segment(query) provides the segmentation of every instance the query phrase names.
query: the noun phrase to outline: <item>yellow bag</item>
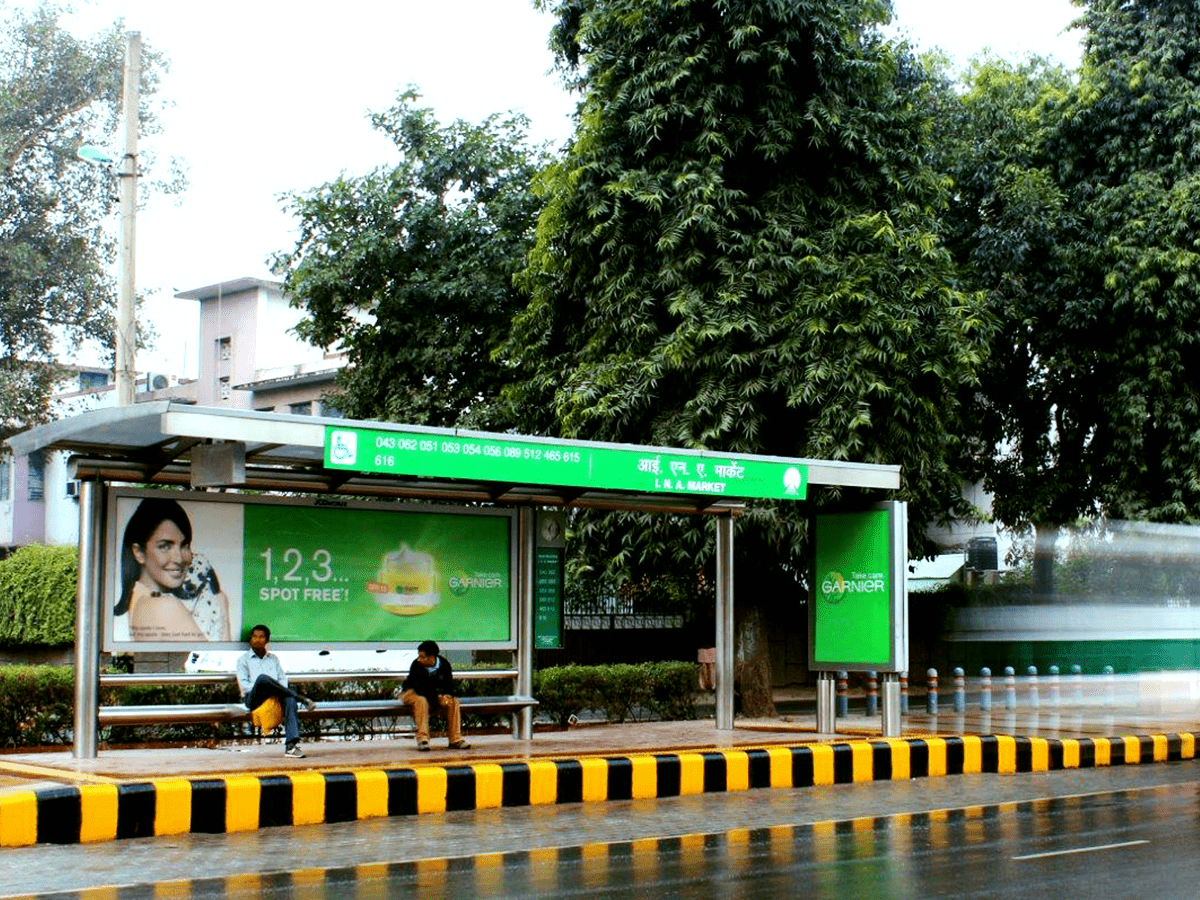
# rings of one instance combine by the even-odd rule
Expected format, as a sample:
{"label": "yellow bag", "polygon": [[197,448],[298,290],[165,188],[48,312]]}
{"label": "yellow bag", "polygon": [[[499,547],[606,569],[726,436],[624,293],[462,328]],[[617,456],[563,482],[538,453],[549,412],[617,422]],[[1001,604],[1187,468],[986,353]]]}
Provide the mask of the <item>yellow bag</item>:
{"label": "yellow bag", "polygon": [[262,735],[266,735],[282,722],[283,716],[282,705],[277,697],[270,697],[252,711],[252,722],[255,727],[259,728]]}

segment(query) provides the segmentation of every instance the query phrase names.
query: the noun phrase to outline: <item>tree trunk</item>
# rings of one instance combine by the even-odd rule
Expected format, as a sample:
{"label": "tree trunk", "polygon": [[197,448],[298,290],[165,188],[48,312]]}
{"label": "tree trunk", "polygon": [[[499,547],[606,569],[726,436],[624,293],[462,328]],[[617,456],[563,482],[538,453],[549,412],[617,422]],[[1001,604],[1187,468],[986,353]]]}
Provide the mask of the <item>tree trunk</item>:
{"label": "tree trunk", "polygon": [[1059,528],[1051,525],[1035,525],[1035,540],[1032,567],[1032,583],[1033,597],[1036,602],[1048,602],[1053,600],[1055,595],[1055,578],[1054,565]]}
{"label": "tree trunk", "polygon": [[768,620],[766,610],[757,604],[741,603],[738,607],[740,614],[736,627],[735,682],[740,688],[742,716],[749,718],[773,718],[776,714],[773,698],[771,669],[770,665]]}

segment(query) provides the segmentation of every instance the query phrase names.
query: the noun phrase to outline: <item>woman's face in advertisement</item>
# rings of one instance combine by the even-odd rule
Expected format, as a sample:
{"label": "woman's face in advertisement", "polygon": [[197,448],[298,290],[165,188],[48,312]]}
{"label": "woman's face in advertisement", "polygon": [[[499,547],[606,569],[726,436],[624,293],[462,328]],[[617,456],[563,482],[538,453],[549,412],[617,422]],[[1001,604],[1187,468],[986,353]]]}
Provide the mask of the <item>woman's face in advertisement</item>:
{"label": "woman's face in advertisement", "polygon": [[192,559],[190,544],[176,524],[169,520],[165,520],[157,526],[144,547],[136,543],[131,546],[134,557],[143,569],[138,581],[153,591],[171,591],[177,589],[183,582],[186,571]]}

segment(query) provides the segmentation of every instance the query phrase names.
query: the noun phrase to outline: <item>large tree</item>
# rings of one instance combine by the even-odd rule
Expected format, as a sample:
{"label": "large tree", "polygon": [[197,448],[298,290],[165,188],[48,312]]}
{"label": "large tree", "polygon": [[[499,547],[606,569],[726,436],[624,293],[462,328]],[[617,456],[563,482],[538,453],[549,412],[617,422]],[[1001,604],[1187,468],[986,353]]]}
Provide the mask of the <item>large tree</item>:
{"label": "large tree", "polygon": [[[963,446],[994,499],[996,517],[1015,528],[1037,527],[1045,538],[1042,548],[1051,548],[1058,525],[1072,520],[1092,502],[1086,471],[1057,472],[1071,445],[1063,440],[1068,402],[1082,390],[1071,372],[1046,363],[1056,347],[1073,342],[1061,326],[1053,285],[1061,260],[1060,242],[1073,226],[1076,216],[1057,182],[1046,147],[1071,88],[1071,75],[1063,66],[1038,57],[1014,63],[986,55],[972,62],[957,82],[939,74],[935,94],[934,162],[953,182],[952,200],[942,215],[942,234],[965,279],[985,293],[997,328],[978,383],[964,389],[964,404],[972,408],[972,440]],[[931,60],[931,70],[944,70]]]}
{"label": "large tree", "polygon": [[[111,349],[113,337],[116,190],[110,173],[83,163],[75,154],[82,144],[109,145],[118,129],[125,41],[121,22],[91,38],[79,39],[60,27],[61,8],[48,1],[28,11],[10,9],[0,0],[0,353],[0,431],[10,431],[46,419],[57,373],[56,341],[68,346],[94,341]],[[142,133],[154,133],[153,95],[166,62],[148,47],[142,54]],[[150,168],[146,154],[138,166],[143,174]],[[160,186],[178,190],[182,181]]]}
{"label": "large tree", "polygon": [[440,426],[469,425],[496,427],[493,399],[506,372],[491,357],[524,302],[512,282],[530,247],[540,203],[531,190],[532,179],[545,161],[545,150],[528,143],[525,117],[493,115],[477,126],[460,120],[443,127],[410,87],[390,110],[372,116],[373,125],[394,140],[400,159],[360,177],[346,177],[290,198],[290,207],[299,220],[300,236],[294,250],[276,256],[275,267],[294,303],[308,313],[297,331],[317,346],[345,348],[351,363],[341,375],[335,402],[348,416]]}
{"label": "large tree", "polygon": [[[944,186],[926,162],[929,116],[924,79],[911,57],[878,34],[889,13],[885,4],[834,0],[543,0],[558,18],[552,43],[566,76],[581,92],[580,122],[573,148],[547,177],[547,202],[530,267],[522,278],[533,296],[508,349],[508,360],[526,378],[512,394],[525,422],[564,436],[901,465],[914,553],[925,550],[927,524],[961,510],[961,478],[949,461],[964,429],[956,397],[959,384],[972,381],[986,335],[980,299],[957,290],[952,262],[939,243],[935,217],[946,198]],[[757,506],[738,524],[738,597],[745,610],[800,600],[807,511],[793,506]],[[711,546],[693,535],[674,541],[641,540],[629,563]],[[592,529],[619,544],[622,528]]]}
{"label": "large tree", "polygon": [[1052,287],[1060,308],[1059,329],[1072,339],[1051,360],[1075,379],[1081,390],[1063,401],[1069,416],[1062,438],[1075,446],[1067,467],[1085,471],[1095,485],[1091,495],[1109,517],[1200,522],[1200,7],[1192,0],[1086,0],[1082,23],[1087,33],[1081,75],[1046,150],[1068,203],[1077,216]]}
{"label": "large tree", "polygon": [[950,244],[977,285],[986,290],[1000,326],[979,392],[979,461],[1000,520],[1037,530],[1036,579],[1044,590],[1057,528],[1085,515],[1169,521],[1200,521],[1200,227],[1200,12],[1193,0],[1087,0],[1079,26],[1085,30],[1085,54],[1077,78],[1038,59],[1015,65],[987,59],[971,69],[958,106],[948,102],[938,149],[955,181],[955,204],[947,224]]}

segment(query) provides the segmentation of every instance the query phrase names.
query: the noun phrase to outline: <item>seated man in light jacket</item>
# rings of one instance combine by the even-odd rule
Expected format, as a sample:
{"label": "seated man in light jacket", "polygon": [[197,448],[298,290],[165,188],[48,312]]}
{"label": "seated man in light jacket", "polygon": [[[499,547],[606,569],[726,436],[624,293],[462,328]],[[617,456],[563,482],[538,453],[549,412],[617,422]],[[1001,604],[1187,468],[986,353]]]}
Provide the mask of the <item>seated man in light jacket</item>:
{"label": "seated man in light jacket", "polygon": [[270,637],[270,628],[263,624],[257,624],[252,628],[249,640],[250,648],[237,659],[237,677],[244,703],[251,711],[270,698],[275,696],[281,702],[284,713],[285,741],[285,756],[304,759],[305,755],[299,747],[298,703],[302,703],[310,712],[315,706],[314,701],[300,695],[288,687],[288,679],[278,658],[266,650]]}

